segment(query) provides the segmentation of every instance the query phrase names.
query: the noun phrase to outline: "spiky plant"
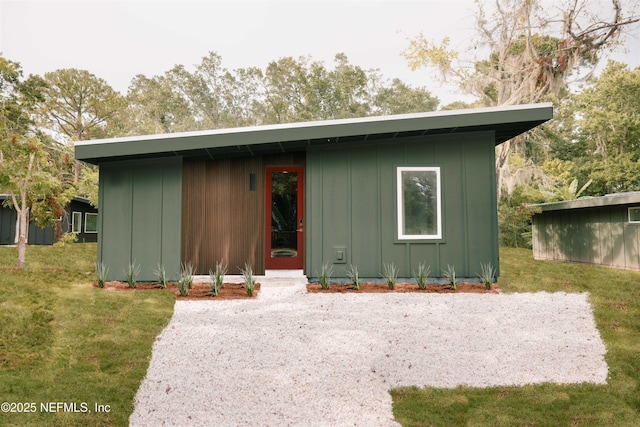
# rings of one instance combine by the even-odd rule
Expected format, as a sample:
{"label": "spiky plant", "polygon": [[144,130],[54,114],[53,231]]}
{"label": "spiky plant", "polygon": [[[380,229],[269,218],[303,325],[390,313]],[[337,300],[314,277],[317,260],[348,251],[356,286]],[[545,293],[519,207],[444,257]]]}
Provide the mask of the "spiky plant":
{"label": "spiky plant", "polygon": [[159,284],[162,289],[165,289],[167,285],[168,280],[167,282],[166,270],[164,266],[164,264],[158,263],[157,267],[154,271],[154,273],[158,279]]}
{"label": "spiky plant", "polygon": [[253,275],[252,267],[247,263],[245,263],[245,269],[241,270],[243,277],[243,285],[249,297],[253,296],[254,291],[255,287],[255,279]]}
{"label": "spiky plant", "polygon": [[134,261],[128,264],[127,268],[124,270],[126,278],[127,283],[130,288],[136,288],[137,278],[140,272],[140,266]]}
{"label": "spiky plant", "polygon": [[347,272],[346,271],[347,276],[351,281],[353,285],[355,290],[359,291],[360,289],[360,280],[358,272],[358,269],[356,265],[350,264],[350,266]]}
{"label": "spiky plant", "polygon": [[180,274],[178,280],[178,289],[181,296],[188,296],[188,290],[192,287],[193,281],[193,266],[189,263],[181,264],[181,269]]}
{"label": "spiky plant", "polygon": [[394,263],[383,263],[383,275],[387,283],[389,290],[395,290],[395,285],[397,280],[398,270]]}
{"label": "spiky plant", "polygon": [[328,263],[329,262],[323,262],[320,273],[318,274],[319,278],[319,282],[323,290],[324,289],[328,289],[330,280],[333,273],[333,265]]}
{"label": "spiky plant", "polygon": [[493,267],[491,263],[481,263],[481,273],[477,274],[481,281],[481,282],[485,284],[485,290],[491,290],[493,282],[495,277],[496,271],[494,267]]}
{"label": "spiky plant", "polygon": [[227,265],[221,261],[216,263],[215,271],[209,270],[210,280],[210,286],[211,292],[213,296],[217,296],[219,292],[224,286],[224,278],[227,272]]}
{"label": "spiky plant", "polygon": [[181,267],[181,277],[183,277],[187,284],[188,285],[188,289],[191,289],[193,284],[194,267],[193,266],[190,262],[185,263],[187,264],[182,264]]}
{"label": "spiky plant", "polygon": [[447,265],[447,269],[443,273],[447,279],[450,285],[450,288],[455,291],[457,290],[457,283],[456,274],[454,266],[450,265]]}
{"label": "spiky plant", "polygon": [[421,262],[418,266],[418,272],[413,274],[416,276],[416,281],[418,285],[419,289],[423,290],[426,289],[426,284],[427,278],[430,272],[431,268],[430,266],[423,262]]}
{"label": "spiky plant", "polygon": [[96,278],[98,285],[100,288],[104,288],[107,279],[109,268],[104,262],[101,261],[96,264]]}

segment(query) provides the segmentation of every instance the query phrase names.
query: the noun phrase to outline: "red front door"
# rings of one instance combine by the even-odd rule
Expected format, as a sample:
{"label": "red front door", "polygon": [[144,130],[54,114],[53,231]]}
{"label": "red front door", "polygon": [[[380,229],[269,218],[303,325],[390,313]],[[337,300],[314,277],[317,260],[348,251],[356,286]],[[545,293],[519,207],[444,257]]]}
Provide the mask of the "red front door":
{"label": "red front door", "polygon": [[303,168],[298,166],[292,167],[266,167],[266,202],[267,206],[266,213],[266,269],[303,269],[304,235],[304,218],[303,214],[304,204],[304,197]]}

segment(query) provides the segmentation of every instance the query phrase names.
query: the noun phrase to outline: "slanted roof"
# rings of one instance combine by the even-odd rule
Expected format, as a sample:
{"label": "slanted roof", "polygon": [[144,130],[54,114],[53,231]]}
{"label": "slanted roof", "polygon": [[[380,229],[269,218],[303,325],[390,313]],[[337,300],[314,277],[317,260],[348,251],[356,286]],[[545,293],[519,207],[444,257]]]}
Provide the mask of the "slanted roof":
{"label": "slanted roof", "polygon": [[625,193],[621,193],[609,194],[605,196],[593,197],[567,201],[555,202],[531,205],[530,206],[540,208],[541,212],[551,211],[577,209],[610,206],[640,204],[640,192],[629,192]]}
{"label": "slanted roof", "polygon": [[[89,205],[91,204],[89,199],[87,197],[79,196],[74,196],[72,200]],[[0,201],[9,200],[11,197],[11,195],[2,193],[1,195],[0,193]]]}
{"label": "slanted roof", "polygon": [[406,137],[425,135],[451,134],[480,131],[495,131],[496,146],[553,118],[553,109],[550,103],[443,111],[385,116],[270,125],[155,135],[94,140],[75,142],[75,159],[96,164],[106,161],[177,156],[220,158],[298,151],[303,151],[310,147],[338,144],[344,142],[364,142],[382,139],[397,140]]}

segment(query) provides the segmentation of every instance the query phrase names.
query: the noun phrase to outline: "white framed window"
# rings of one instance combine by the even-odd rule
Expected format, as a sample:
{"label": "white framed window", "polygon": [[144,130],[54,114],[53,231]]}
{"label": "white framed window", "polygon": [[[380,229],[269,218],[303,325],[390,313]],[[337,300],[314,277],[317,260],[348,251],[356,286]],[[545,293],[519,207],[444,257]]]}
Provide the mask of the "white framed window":
{"label": "white framed window", "polygon": [[640,207],[632,207],[628,208],[628,215],[629,223],[640,223]]}
{"label": "white framed window", "polygon": [[87,213],[89,212],[85,213],[85,233],[97,233],[97,220],[98,214],[96,213]]}
{"label": "white framed window", "polygon": [[82,231],[82,213],[80,212],[74,212],[76,211],[72,212],[72,217],[71,232],[76,233],[81,233]]}
{"label": "white framed window", "polygon": [[397,206],[398,240],[424,239],[442,239],[441,186],[440,167],[407,166],[397,167],[396,183],[397,187]]}

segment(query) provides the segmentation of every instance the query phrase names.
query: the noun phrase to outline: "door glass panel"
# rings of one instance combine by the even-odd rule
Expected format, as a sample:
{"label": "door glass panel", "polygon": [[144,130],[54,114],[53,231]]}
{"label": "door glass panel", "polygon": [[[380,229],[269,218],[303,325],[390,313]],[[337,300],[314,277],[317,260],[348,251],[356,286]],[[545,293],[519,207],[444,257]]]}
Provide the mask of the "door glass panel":
{"label": "door glass panel", "polygon": [[272,195],[271,218],[271,258],[284,257],[296,257],[298,252],[297,243],[297,198],[298,176],[297,172],[277,171],[279,172],[272,172],[272,183],[271,187]]}

